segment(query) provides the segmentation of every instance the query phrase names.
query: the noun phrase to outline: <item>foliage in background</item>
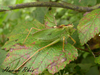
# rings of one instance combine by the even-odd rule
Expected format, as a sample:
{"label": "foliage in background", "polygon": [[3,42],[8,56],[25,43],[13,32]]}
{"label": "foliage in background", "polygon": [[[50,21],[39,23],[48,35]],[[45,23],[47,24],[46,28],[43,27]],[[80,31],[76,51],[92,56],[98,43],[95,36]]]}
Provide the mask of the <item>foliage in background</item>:
{"label": "foliage in background", "polygon": [[[24,32],[25,29],[20,27],[19,26],[19,30],[16,29],[17,25],[23,26],[24,25],[27,25],[25,24],[24,24],[26,20],[27,22],[28,20],[28,25],[29,23],[30,27],[28,26],[26,27],[29,27],[30,30],[31,25],[32,26],[34,22],[32,21],[35,19],[39,21],[40,23],[44,23],[45,15],[50,9],[49,10],[45,7],[46,8],[40,7],[38,8],[31,8],[19,9],[5,12],[1,12],[0,15],[0,46],[2,47],[7,40],[8,40],[7,38],[12,31],[13,34],[12,30],[15,29],[17,30],[17,33],[16,34],[14,33],[15,35],[20,32]],[[61,70],[57,73],[54,75],[61,75],[59,74],[64,75],[99,75],[99,71],[100,65],[97,65],[100,64],[100,60],[99,62],[100,57],[96,57],[96,59],[95,59],[94,58],[90,53],[82,51],[79,50],[79,55],[78,59],[72,62],[68,65],[62,70]],[[63,24],[73,24],[75,27],[76,28],[80,20],[84,15],[86,13],[82,12],[75,11],[68,9],[57,8],[57,11],[54,13],[55,17],[56,21],[57,19],[57,23],[58,25]],[[72,4],[83,6],[92,6],[97,4],[100,3],[100,1],[98,0],[92,0],[94,1],[88,0],[89,1],[85,0],[62,0],[63,1],[65,1]],[[33,1],[34,0],[11,0],[13,1],[6,0],[2,0],[1,3],[3,5],[12,5],[16,4],[25,3]],[[77,31],[71,36],[76,40],[76,42],[75,46],[78,47],[80,47],[80,44],[78,36]],[[1,59],[2,57],[2,60],[0,60],[0,64],[2,63],[6,56],[3,56],[7,54],[7,52],[3,50],[0,50],[0,54],[3,54],[1,55],[0,56]],[[0,69],[1,74],[4,75],[8,74],[11,75],[15,75],[7,72],[2,72],[1,73],[2,69]],[[44,75],[52,75],[46,70],[41,74]],[[96,44],[96,48],[99,48],[98,50],[100,50],[100,47],[98,47],[98,44]],[[72,42],[70,39],[67,41]],[[15,41],[16,42],[11,42],[14,44],[17,42]],[[20,22],[24,23],[21,25]],[[20,38],[24,38],[22,37],[17,37]],[[10,40],[14,40],[16,39],[12,39]],[[98,13],[99,13],[99,9],[98,12],[96,11]],[[34,32],[33,30],[31,33],[31,35],[33,31]],[[33,38],[28,37],[31,39]],[[20,41],[21,43],[21,40],[17,40]],[[92,14],[91,12],[90,16]],[[91,19],[93,20],[92,17]],[[26,43],[28,42],[27,40]],[[44,0],[40,0],[42,1]],[[27,34],[26,32],[25,34]],[[83,48],[82,46],[81,48]],[[94,63],[94,59],[95,61]],[[98,64],[96,64],[97,62]],[[59,1],[60,2],[61,0]],[[99,29],[100,31],[100,28]]]}

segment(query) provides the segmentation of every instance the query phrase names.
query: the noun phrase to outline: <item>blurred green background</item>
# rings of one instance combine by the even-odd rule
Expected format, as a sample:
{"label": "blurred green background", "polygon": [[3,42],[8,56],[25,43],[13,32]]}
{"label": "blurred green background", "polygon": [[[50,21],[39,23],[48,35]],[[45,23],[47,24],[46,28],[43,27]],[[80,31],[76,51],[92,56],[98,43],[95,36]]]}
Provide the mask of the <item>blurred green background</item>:
{"label": "blurred green background", "polygon": [[[31,22],[34,20],[32,19],[37,19],[39,22],[44,23],[44,17],[48,10],[45,10],[48,8],[44,7],[40,7],[36,8],[37,7],[32,7],[30,8],[26,8],[13,10],[4,12],[0,12],[0,49],[1,49],[1,48],[8,39],[7,40],[7,36],[21,20],[27,20]],[[72,62],[62,70],[55,74],[56,75],[100,75],[100,65],[94,63],[94,58],[90,53],[82,51],[79,51],[79,55],[78,59]],[[77,24],[78,26],[79,21],[84,15],[87,12],[80,12],[68,9],[58,8],[57,8],[55,13],[54,14],[56,18],[57,22],[58,25],[63,24],[74,24],[76,29]],[[0,0],[0,6],[6,6],[18,4],[30,2],[43,1],[49,1],[62,2],[62,1],[76,5],[83,6],[93,6],[100,3],[100,0]],[[41,74],[44,75],[52,75],[46,70]],[[13,74],[7,73],[1,73],[0,75],[11,75]],[[6,54],[6,52],[4,50],[0,50],[0,52],[1,53]],[[5,56],[2,56],[0,55],[0,58],[5,58]],[[0,60],[0,64],[1,64],[3,60]],[[0,70],[2,71],[1,68]]]}

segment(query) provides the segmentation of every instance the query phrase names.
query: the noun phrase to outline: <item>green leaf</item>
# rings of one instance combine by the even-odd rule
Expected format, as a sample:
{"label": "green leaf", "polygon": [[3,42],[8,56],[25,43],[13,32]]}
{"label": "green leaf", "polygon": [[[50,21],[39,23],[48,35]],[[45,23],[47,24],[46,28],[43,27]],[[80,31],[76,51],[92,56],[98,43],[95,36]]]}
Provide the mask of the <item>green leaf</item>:
{"label": "green leaf", "polygon": [[6,57],[6,54],[7,52],[3,50],[0,49],[0,66]]}
{"label": "green leaf", "polygon": [[62,0],[68,3],[73,3],[74,5],[83,6],[92,6],[96,4],[97,2],[97,0]]}
{"label": "green leaf", "polygon": [[[46,69],[48,69],[49,72],[53,74],[64,68],[67,65],[65,64],[69,64],[72,61],[77,58],[78,54],[77,49],[75,49],[75,47],[68,43],[69,44],[66,44],[65,48],[65,52],[62,51],[62,42],[59,42],[51,46],[46,48],[39,52],[28,61],[20,70],[21,71],[17,73],[20,75],[25,74],[25,75],[36,74],[34,75],[41,73]],[[34,44],[30,46],[27,46],[23,45],[25,46],[16,45],[11,49],[10,50],[8,53],[7,57],[6,58],[2,65],[2,68],[10,67],[11,70],[15,70],[21,65],[30,57],[39,49],[45,46],[51,42],[44,42],[46,43],[40,42],[35,42]],[[23,71],[25,67],[27,68],[31,68],[30,69],[35,71],[32,72],[25,72],[27,71],[21,72]]]}
{"label": "green leaf", "polygon": [[99,75],[100,74],[97,66],[94,66],[90,68],[90,70],[84,75]]}
{"label": "green leaf", "polygon": [[7,16],[8,15],[4,13],[0,13],[0,28],[4,27],[3,26],[2,22],[3,24],[3,20],[4,22]]}
{"label": "green leaf", "polygon": [[16,0],[8,1],[10,0],[3,0],[2,3],[4,5],[8,5],[6,6],[13,5],[16,3]]}
{"label": "green leaf", "polygon": [[40,7],[39,8],[35,8],[37,9],[33,11],[31,15],[32,17],[42,23],[44,22],[44,17],[48,10],[48,8]]}
{"label": "green leaf", "polygon": [[53,9],[49,11],[45,16],[45,25],[50,27],[55,26],[57,25],[56,20],[54,15],[55,11],[55,9]]}
{"label": "green leaf", "polygon": [[16,0],[16,4],[19,4],[24,2],[24,0]]}
{"label": "green leaf", "polygon": [[[44,29],[45,27],[46,26],[42,24],[36,20],[31,21],[33,22],[22,20],[22,21],[18,23],[18,26],[17,24],[15,28],[8,36],[9,39],[2,48],[5,48],[7,50],[11,48],[14,44],[19,43],[23,43],[31,28],[33,27],[39,29]],[[33,39],[34,41],[32,34],[33,32],[34,34],[37,30],[36,29],[32,29],[32,31],[30,33],[29,37],[26,39],[25,44],[29,44],[33,43]]]}
{"label": "green leaf", "polygon": [[41,75],[53,75],[46,70],[44,71],[43,72]]}
{"label": "green leaf", "polygon": [[49,2],[51,0],[37,0],[40,1]]}
{"label": "green leaf", "polygon": [[87,63],[85,64],[78,64],[78,66],[80,66],[82,71],[83,71],[87,72],[90,68],[90,67],[94,65],[90,63],[89,64]]}
{"label": "green leaf", "polygon": [[9,10],[11,9],[7,6],[0,5],[0,10]]}
{"label": "green leaf", "polygon": [[81,19],[78,26],[77,27],[79,34],[80,41],[82,45],[83,45],[97,34],[100,32],[100,9],[96,9],[98,10],[95,10],[91,12],[85,16]]}
{"label": "green leaf", "polygon": [[0,74],[3,75],[9,75],[7,74],[12,75],[14,75],[8,72],[3,72],[3,68],[2,70],[1,65],[6,57],[7,53],[6,51],[0,49]]}
{"label": "green leaf", "polygon": [[97,3],[100,3],[100,0],[97,0]]}
{"label": "green leaf", "polygon": [[16,20],[20,18],[22,14],[21,11],[9,11],[8,13],[7,11],[7,16],[5,20],[8,21],[9,20],[13,20],[11,21]]}
{"label": "green leaf", "polygon": [[1,67],[0,70],[0,74],[3,75],[16,75],[9,72],[4,71],[4,73],[2,68]]}
{"label": "green leaf", "polygon": [[96,63],[100,64],[100,56],[95,58],[95,63]]}
{"label": "green leaf", "polygon": [[93,64],[94,66],[95,62],[94,63],[95,58],[93,56],[89,56],[89,54],[84,60],[83,58],[81,63],[84,64],[88,64],[86,63],[90,64]]}
{"label": "green leaf", "polygon": [[93,1],[89,0],[74,0],[74,4],[82,6],[92,6],[96,4],[96,0],[91,0]]}

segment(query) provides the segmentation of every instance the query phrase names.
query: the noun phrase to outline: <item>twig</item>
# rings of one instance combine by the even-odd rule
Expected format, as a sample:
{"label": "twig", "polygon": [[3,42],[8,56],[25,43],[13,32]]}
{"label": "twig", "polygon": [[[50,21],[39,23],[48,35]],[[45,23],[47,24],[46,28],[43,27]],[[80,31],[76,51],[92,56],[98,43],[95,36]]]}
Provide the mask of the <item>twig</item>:
{"label": "twig", "polygon": [[[33,7],[57,7],[69,9],[80,11],[84,12],[88,11],[92,11],[92,10],[100,8],[100,4],[90,7],[86,7],[78,6],[72,4],[61,2],[63,3],[53,2],[31,2],[29,3],[24,3],[10,6],[8,6],[11,10],[24,8]],[[6,11],[8,10],[0,10],[0,12]]]}
{"label": "twig", "polygon": [[93,53],[88,44],[85,45],[89,48],[88,49],[93,56],[95,57],[94,53]]}

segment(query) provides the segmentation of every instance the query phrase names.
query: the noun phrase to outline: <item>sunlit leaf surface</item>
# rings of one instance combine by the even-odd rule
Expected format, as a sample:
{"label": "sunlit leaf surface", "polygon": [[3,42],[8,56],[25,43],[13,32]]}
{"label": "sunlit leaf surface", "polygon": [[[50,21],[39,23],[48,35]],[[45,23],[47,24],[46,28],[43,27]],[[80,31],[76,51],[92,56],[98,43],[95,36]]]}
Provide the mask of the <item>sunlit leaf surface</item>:
{"label": "sunlit leaf surface", "polygon": [[37,31],[38,31],[37,29],[40,29],[44,29],[45,27],[46,26],[42,24],[36,20],[33,20],[33,22],[22,20],[24,21],[22,21],[19,23],[18,24],[12,32],[8,35],[8,39],[9,39],[5,44],[3,47],[4,48],[7,50],[15,44],[18,43],[23,43],[30,30],[32,27],[36,28],[38,28],[36,29],[32,29],[31,33],[30,34],[26,40],[24,44],[29,44],[33,43],[33,39],[34,41],[32,34],[36,32]]}
{"label": "sunlit leaf surface", "polygon": [[[22,68],[19,73],[21,73],[22,75],[22,71],[23,71],[25,67],[30,68],[32,68],[30,69],[35,71],[31,72],[27,72],[23,73],[24,74],[29,74],[27,73],[36,74],[42,73],[45,69],[48,69],[49,72],[53,74],[56,72],[57,72],[61,69],[62,69],[67,65],[65,64],[69,64],[72,61],[77,58],[78,55],[77,50],[78,49],[74,49],[76,48],[70,44],[69,43],[65,45],[65,52],[62,51],[62,42],[59,42],[57,43],[52,46],[46,48],[39,52],[28,61]],[[46,45],[50,43],[40,43],[40,42],[38,43],[34,42],[34,44],[30,46],[24,46],[26,45],[22,46],[16,45],[12,48],[10,50],[8,53],[6,58],[2,65],[5,70],[6,67],[10,67],[11,71],[12,69],[15,70],[27,60],[25,59],[27,59],[33,54],[40,48],[45,46]]]}
{"label": "sunlit leaf surface", "polygon": [[[11,72],[14,72],[16,69],[18,73],[18,75],[24,75],[22,74],[29,75],[31,74],[36,75],[41,73],[45,70],[48,69],[49,72],[53,74],[57,72],[62,69],[64,69],[64,67],[72,61],[77,58],[78,54],[77,49],[73,46],[70,44],[66,42],[64,42],[65,43],[64,47],[65,53],[63,50],[63,44],[62,39],[63,37],[64,36],[67,37],[68,34],[72,32],[71,31],[65,32],[65,30],[62,26],[62,28],[53,28],[52,26],[56,25],[54,15],[50,13],[54,12],[53,11],[49,11],[46,16],[45,23],[44,25],[37,21],[38,20],[33,20],[33,22],[27,21],[21,21],[21,23],[18,23],[18,24],[12,32],[12,33],[8,35],[9,40],[6,42],[3,48],[7,49],[11,49],[8,52],[6,57],[2,65],[2,68],[5,70],[8,66],[10,71],[11,69]],[[26,39],[25,43],[23,43],[30,30],[33,26],[34,27],[27,39]],[[44,49],[36,53],[36,51],[43,48],[44,47],[45,47]],[[58,38],[58,41],[52,44],[55,40],[57,40]],[[49,44],[51,44],[50,46],[48,47],[46,47]],[[34,55],[35,52],[36,54]],[[67,42],[67,39],[66,40]],[[45,40],[47,41],[44,41]],[[25,70],[26,69],[28,70]]]}

